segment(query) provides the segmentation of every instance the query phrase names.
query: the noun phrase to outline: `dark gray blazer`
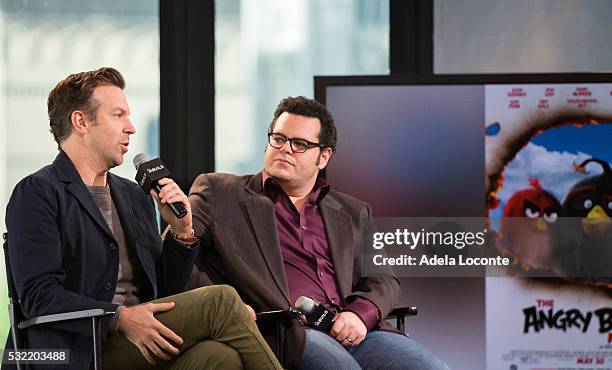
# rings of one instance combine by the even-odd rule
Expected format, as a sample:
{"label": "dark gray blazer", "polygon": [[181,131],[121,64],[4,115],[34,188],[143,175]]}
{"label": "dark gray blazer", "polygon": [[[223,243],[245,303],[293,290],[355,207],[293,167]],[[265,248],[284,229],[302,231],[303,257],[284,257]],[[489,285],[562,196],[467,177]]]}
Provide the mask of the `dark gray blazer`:
{"label": "dark gray blazer", "polygon": [[[73,164],[64,152],[60,152],[52,164],[25,178],[15,186],[7,208],[6,220],[9,239],[9,257],[16,287],[24,314],[28,318],[41,315],[97,308],[115,312],[117,305],[111,303],[116,287],[119,261],[118,244]],[[190,249],[178,243],[172,238],[167,238],[163,245],[159,233],[153,201],[136,183],[109,173],[108,183],[125,234],[127,246],[134,249],[148,279],[140,298],[145,301],[181,292],[187,281],[198,251],[197,247]],[[25,336],[30,349],[69,349],[70,369],[88,369],[92,361],[92,342],[90,321],[84,320],[47,327],[34,327],[26,330]],[[102,332],[105,337],[110,319],[102,322]],[[13,347],[9,333],[8,347]]]}
{"label": "dark gray blazer", "polygon": [[[290,301],[287,281],[276,229],[273,202],[263,194],[262,173],[254,175],[240,176],[225,174],[203,174],[197,178],[191,188],[189,197],[192,207],[195,231],[202,245],[202,254],[197,263],[201,276],[191,284],[224,283],[234,286],[245,301],[259,311],[286,309],[295,303]],[[370,208],[366,203],[332,189],[321,201],[320,208],[327,235],[331,256],[334,264],[339,292],[345,304],[353,296],[363,297],[375,303],[384,318],[394,307],[400,294],[399,282],[393,276],[361,277],[361,241],[374,226]],[[292,364],[296,365],[303,349],[304,335],[302,327],[295,321],[287,334],[289,339],[288,356]]]}

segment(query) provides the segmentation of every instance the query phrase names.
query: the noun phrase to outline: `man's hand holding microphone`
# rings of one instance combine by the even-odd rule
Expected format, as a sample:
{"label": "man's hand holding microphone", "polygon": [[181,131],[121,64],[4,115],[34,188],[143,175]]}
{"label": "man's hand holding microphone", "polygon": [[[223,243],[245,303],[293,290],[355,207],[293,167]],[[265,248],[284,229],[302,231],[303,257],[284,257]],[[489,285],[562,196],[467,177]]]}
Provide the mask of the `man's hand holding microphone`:
{"label": "man's hand holding microphone", "polygon": [[313,327],[330,334],[334,338],[345,347],[349,348],[359,345],[363,340],[367,333],[367,329],[364,323],[359,316],[352,312],[348,311],[341,312],[335,315],[316,300],[312,298],[302,296],[298,298],[295,304],[296,309],[305,317],[307,323]]}

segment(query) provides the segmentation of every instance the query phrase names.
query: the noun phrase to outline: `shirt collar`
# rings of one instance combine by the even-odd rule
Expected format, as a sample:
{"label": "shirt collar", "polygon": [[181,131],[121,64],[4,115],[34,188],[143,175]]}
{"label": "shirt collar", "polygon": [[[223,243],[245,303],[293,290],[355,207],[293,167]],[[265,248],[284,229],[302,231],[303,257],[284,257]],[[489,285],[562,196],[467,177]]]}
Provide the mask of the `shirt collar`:
{"label": "shirt collar", "polygon": [[[262,177],[264,190],[264,194],[272,200],[276,200],[279,195],[283,194],[287,196],[277,180],[266,172],[262,170]],[[323,178],[318,176],[312,190],[308,197],[308,202],[317,203],[321,201],[328,193],[331,189],[331,187],[327,181]]]}

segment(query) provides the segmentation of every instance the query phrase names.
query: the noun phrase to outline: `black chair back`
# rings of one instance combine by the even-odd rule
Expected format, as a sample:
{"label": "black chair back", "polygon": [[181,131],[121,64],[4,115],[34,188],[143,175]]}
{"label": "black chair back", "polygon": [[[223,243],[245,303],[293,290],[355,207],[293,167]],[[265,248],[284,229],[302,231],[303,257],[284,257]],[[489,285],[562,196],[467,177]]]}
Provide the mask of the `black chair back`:
{"label": "black chair back", "polygon": [[[95,370],[102,369],[101,348],[101,318],[113,316],[115,312],[106,312],[102,309],[93,309],[60,313],[46,315],[34,317],[24,321],[24,317],[16,289],[14,283],[10,263],[8,247],[8,233],[3,233],[3,245],[9,300],[8,310],[11,329],[11,335],[15,351],[27,349],[27,343],[25,343],[22,331],[34,325],[41,325],[74,320],[81,320],[85,319],[90,320],[92,325],[93,367]],[[23,368],[22,364],[20,360],[15,361],[18,370]]]}
{"label": "black chair back", "polygon": [[3,233],[3,246],[5,266],[9,300],[8,309],[9,320],[14,349],[17,350],[24,348],[23,338],[22,337],[20,331],[17,326],[24,318],[21,308],[17,292],[14,283],[10,264],[8,248],[8,233]]}
{"label": "black chair back", "polygon": [[3,241],[4,239],[3,245],[5,265],[8,290],[8,294],[11,302],[19,303],[18,297],[17,293],[12,276],[8,251],[8,233],[3,233]]}

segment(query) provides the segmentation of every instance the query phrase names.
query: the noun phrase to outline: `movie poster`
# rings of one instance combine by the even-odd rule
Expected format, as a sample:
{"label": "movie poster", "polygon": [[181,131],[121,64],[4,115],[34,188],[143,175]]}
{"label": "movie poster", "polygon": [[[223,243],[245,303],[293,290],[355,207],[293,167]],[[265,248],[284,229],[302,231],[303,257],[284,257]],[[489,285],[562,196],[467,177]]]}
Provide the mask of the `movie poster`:
{"label": "movie poster", "polygon": [[[513,258],[513,267],[507,270],[507,277],[488,277],[486,283],[486,322],[487,368],[492,370],[509,369],[612,369],[612,170],[612,84],[531,84],[527,85],[489,85],[485,92],[485,129],[487,210],[491,227],[496,233],[496,247],[500,253]],[[534,277],[522,277],[523,273]]]}

